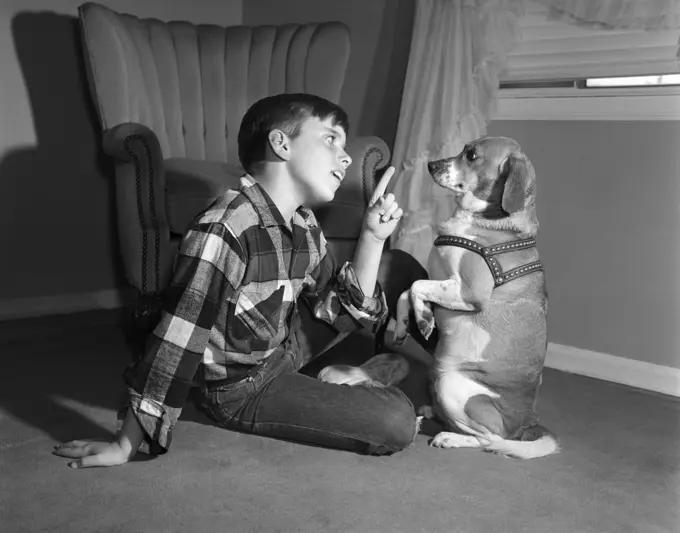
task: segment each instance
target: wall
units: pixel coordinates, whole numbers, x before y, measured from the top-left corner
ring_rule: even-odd
[[[391,148],[394,142],[409,51],[415,5],[415,0],[315,0],[245,0],[243,4],[243,22],[247,25],[340,21],[346,24],[350,30],[352,49],[340,103],[350,116],[351,134],[380,136]]]
[[[77,29],[77,0],[4,0],[0,5],[0,119],[0,315],[11,315],[13,305],[19,309],[26,299],[104,291],[120,285],[112,210],[111,183],[107,160],[100,155],[98,126],[91,106],[83,71]],[[112,0],[101,2],[116,10],[164,20],[177,19],[233,25],[242,23],[241,0],[202,0],[175,2],[160,0]]]
[[[515,137],[523,146],[537,169],[539,190],[538,209],[541,222],[540,249],[547,268],[550,297],[550,341],[560,344],[680,368],[680,292],[676,274],[680,266],[680,245],[678,241],[680,184],[680,124],[674,122],[492,121],[488,133]],[[0,251],[0,307],[6,299],[96,291],[114,287],[119,283],[107,168],[98,158],[96,128],[82,76],[74,24],[77,1],[16,1],[0,5],[0,63],[4,70],[0,82]],[[144,16],[253,24],[339,20],[350,27],[353,51],[340,104],[349,112],[354,134],[377,134],[392,145],[394,140],[408,55],[415,0],[348,0],[342,3],[328,0],[262,0],[220,1],[177,2],[120,0],[107,2],[112,8]]]
[[[680,269],[680,179],[680,123],[669,121],[628,122],[622,121],[493,121],[488,133],[513,137],[520,143],[536,168],[538,185],[537,207],[540,222],[539,249],[546,265],[549,293],[549,335],[552,342],[662,365],[680,368],[680,285],[677,274]]]

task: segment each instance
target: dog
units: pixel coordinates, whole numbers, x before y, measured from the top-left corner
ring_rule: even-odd
[[[549,455],[560,450],[556,436],[539,424],[535,408],[547,347],[547,295],[545,274],[536,246],[538,227],[535,204],[536,193],[535,170],[517,142],[507,137],[484,137],[467,144],[458,156],[427,163],[434,182],[455,194],[457,206],[452,217],[437,226],[438,235],[428,260],[429,280],[418,280],[398,299],[394,339],[397,344],[402,344],[408,333],[409,322],[413,319],[424,338],[429,338],[436,325],[438,336],[431,372],[432,406],[423,406],[418,413],[428,418],[437,418],[448,430],[437,434],[430,444],[443,448],[473,447],[510,457],[526,459]]]

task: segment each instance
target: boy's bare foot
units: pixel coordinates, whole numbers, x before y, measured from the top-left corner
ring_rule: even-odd
[[[318,375],[318,379],[325,382],[339,384],[354,385],[363,384],[375,386],[392,386],[398,384],[406,378],[409,372],[409,364],[405,358],[395,353],[382,353],[371,358],[361,366],[356,367],[348,365],[331,365],[321,370]]]

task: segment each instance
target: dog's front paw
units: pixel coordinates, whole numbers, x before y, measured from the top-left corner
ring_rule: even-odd
[[[393,342],[399,346],[405,342],[408,335],[409,320],[406,316],[405,319],[396,321],[396,324],[393,338]]]
[[[421,299],[416,299],[416,302],[414,306],[414,310],[415,320],[418,328],[423,337],[428,340],[435,327],[435,322],[434,315],[431,304]]]
[[[435,322],[433,312],[429,309],[424,309],[422,316],[418,320],[417,324],[420,331],[425,340],[428,340],[434,330],[435,326]]]

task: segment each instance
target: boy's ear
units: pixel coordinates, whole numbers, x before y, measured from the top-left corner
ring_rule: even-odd
[[[290,157],[290,144],[287,135],[280,130],[275,129],[269,132],[268,137],[269,145],[273,153],[279,158],[283,160],[288,160]]]

